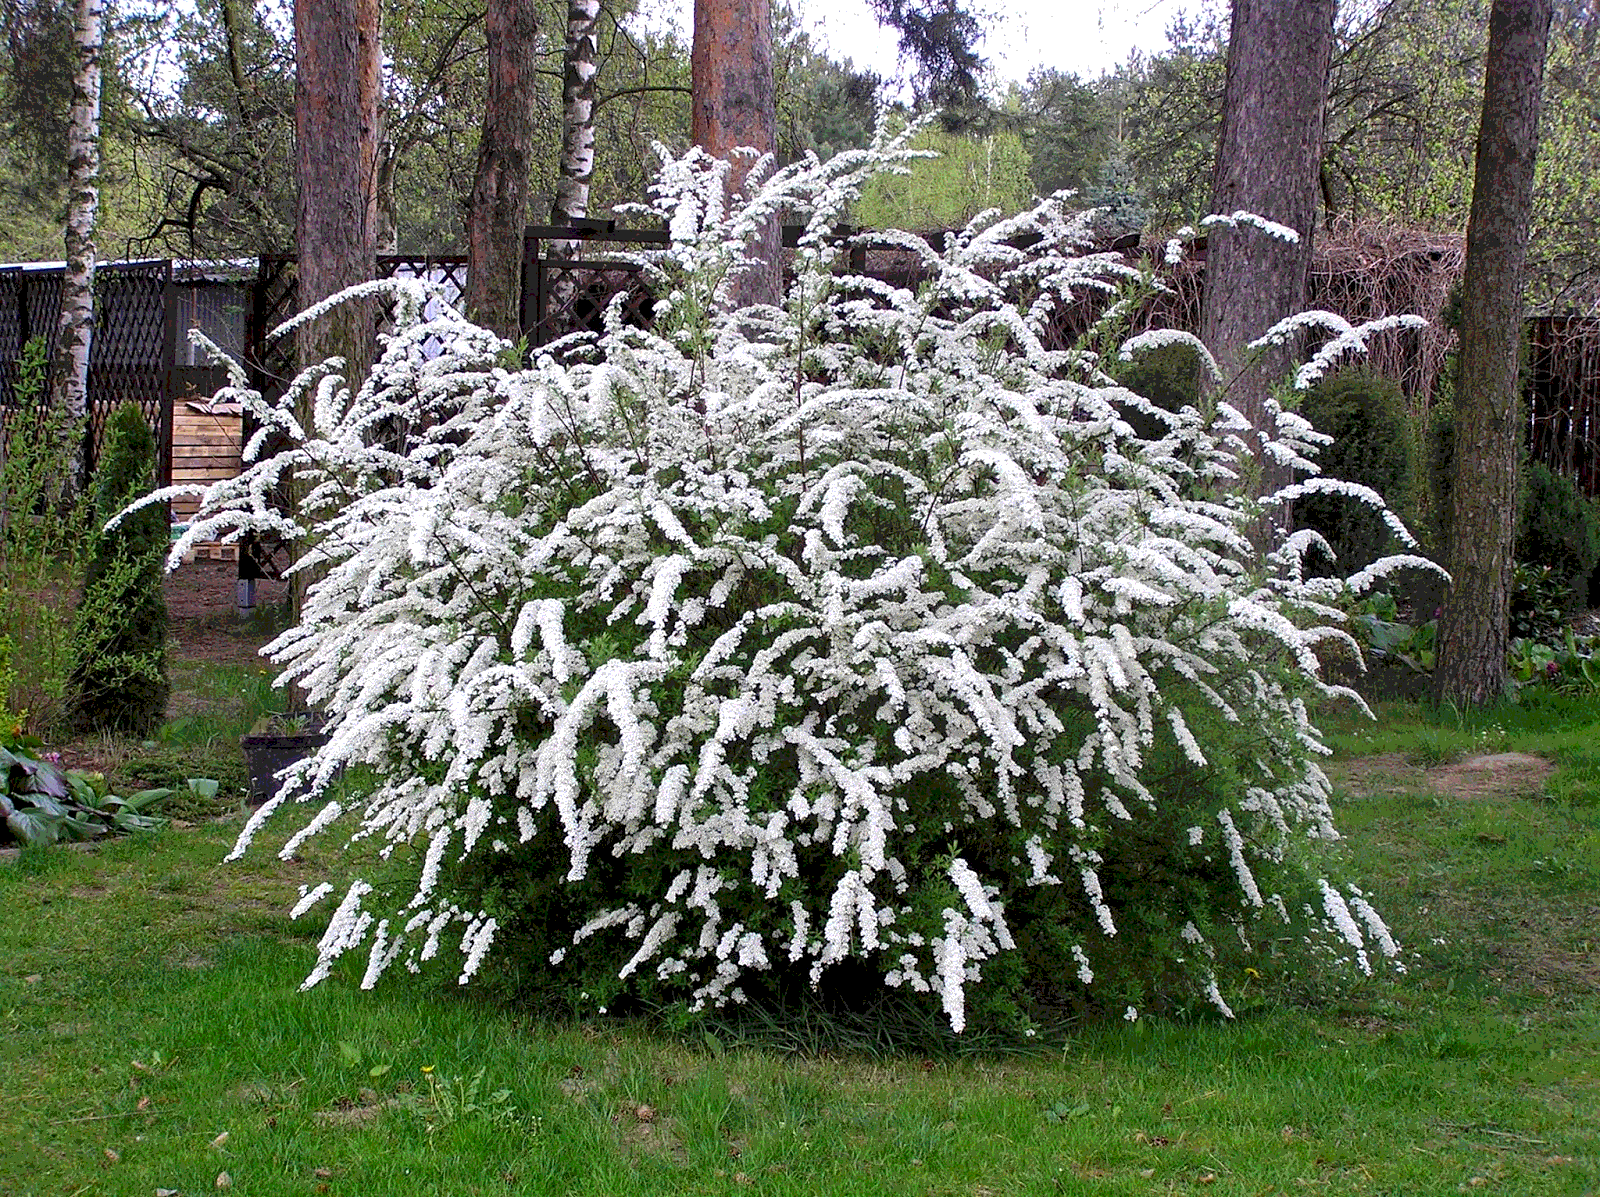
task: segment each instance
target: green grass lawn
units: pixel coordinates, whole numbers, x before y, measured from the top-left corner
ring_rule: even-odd
[[[375,993],[361,993],[347,970],[309,994],[298,992],[321,927],[286,920],[296,886],[340,865],[335,850],[286,865],[262,842],[240,865],[220,863],[238,823],[208,824],[84,851],[38,849],[0,864],[0,1195],[264,1194],[918,1194],[978,1197],[1066,1194],[1594,1194],[1600,1191],[1600,702],[1555,699],[1480,716],[1432,719],[1395,707],[1374,726],[1335,720],[1340,817],[1353,863],[1407,947],[1409,976],[1308,1005],[1269,982],[1236,1022],[1116,1022],[1024,1056],[788,1056],[695,1035],[687,1041],[608,1021],[550,1025],[441,981],[389,976]],[[1466,753],[1538,752],[1558,768],[1534,793],[1460,791],[1438,768]],[[208,743],[194,725],[173,742]]]

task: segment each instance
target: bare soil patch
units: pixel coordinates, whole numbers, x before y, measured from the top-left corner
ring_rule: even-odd
[[[1388,753],[1329,763],[1328,772],[1338,786],[1357,797],[1422,791],[1443,797],[1467,800],[1538,796],[1555,767],[1543,757],[1512,752],[1479,755],[1425,769],[1399,753]]]
[[[255,616],[241,620],[236,609],[237,564],[229,561],[197,560],[166,576],[163,589],[169,612],[169,650],[176,659],[230,663],[259,664],[258,648],[274,635],[273,618],[281,613],[288,591],[287,582],[267,580],[257,581]]]

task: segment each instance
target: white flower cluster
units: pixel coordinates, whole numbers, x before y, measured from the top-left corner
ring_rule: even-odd
[[[980,221],[939,248],[899,233],[930,276],[916,292],[841,273],[842,251],[828,235],[865,178],[906,158],[904,139],[767,175],[749,204],[725,210],[720,167],[697,153],[667,163],[651,207],[673,230],[673,252],[649,267],[664,288],[655,331],[623,327],[615,308],[603,333],[506,369],[503,344],[451,313],[424,326],[427,283],[385,283],[401,314],[369,379],[351,388],[333,365],[309,372],[262,420],[296,447],[210,490],[188,535],[312,529],[317,581],[298,623],[268,650],[327,715],[330,743],[302,770],[307,795],[322,794],[344,766],[370,765],[381,781],[349,810],[329,804],[306,834],[354,819],[358,834],[427,849],[414,892],[384,896],[358,881],[338,905],[309,984],[345,952],[366,948],[369,985],[390,963],[432,957],[447,926],[461,925],[465,980],[497,929],[486,914],[460,908],[438,879],[453,860],[556,839],[574,884],[600,859],[674,861],[660,894],[588,909],[571,950],[620,937],[619,972],[674,980],[699,1003],[736,999],[741,976],[774,967],[822,971],[851,956],[879,963],[888,982],[935,994],[956,1029],[984,962],[1015,945],[1002,896],[1016,887],[1078,887],[1086,921],[1071,954],[1084,984],[1120,917],[1101,885],[1105,846],[1157,808],[1148,762],[1163,737],[1203,768],[1215,726],[1246,728],[1256,748],[1236,801],[1178,836],[1197,861],[1216,839],[1238,877],[1236,921],[1256,920],[1264,905],[1252,868],[1280,860],[1298,837],[1334,838],[1317,735],[1297,694],[1318,689],[1316,646],[1338,639],[1340,583],[1300,576],[1305,536],[1262,558],[1249,537],[1262,507],[1233,484],[1247,428],[1229,405],[1167,413],[1114,384],[1089,352],[1051,348],[1045,335],[1059,309],[1138,277],[1113,256],[1078,254],[1081,228],[1054,199],[1014,219]],[[716,296],[755,216],[778,209],[807,219],[785,307],[720,315]],[[1333,933],[1352,955],[1396,950],[1373,910],[1324,898]],[[969,864],[961,845],[998,827],[1015,836],[1015,876]],[[1286,412],[1269,449],[1313,472],[1317,434]],[[298,523],[269,506],[274,483],[291,468],[312,484]],[[1142,440],[1123,417],[1134,409],[1161,429]],[[1202,959],[1194,984],[1227,1009]],[[310,427],[293,416],[299,394],[314,398]],[[252,818],[234,852],[243,852],[272,807]],[[324,884],[304,894],[297,915],[331,892]]]

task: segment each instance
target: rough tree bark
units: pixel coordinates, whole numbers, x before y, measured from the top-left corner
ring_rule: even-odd
[[[302,309],[373,277],[377,226],[376,174],[381,76],[380,10],[378,0],[297,0],[294,7],[296,59],[295,129],[298,202],[296,231],[298,300]],[[347,358],[353,381],[370,358],[373,328],[368,310],[363,305],[346,305],[298,334],[297,351],[303,365],[336,355]]]
[[[486,18],[488,82],[476,173],[468,211],[468,279],[464,299],[469,316],[508,339],[516,340],[521,334],[519,315],[522,245],[526,226],[533,118],[532,99],[536,85],[537,48],[535,0],[489,0]]]
[[[1531,216],[1543,76],[1552,11],[1552,0],[1494,0],[1491,9],[1485,80],[1464,271],[1450,543],[1452,581],[1440,623],[1434,689],[1439,700],[1478,706],[1502,698],[1507,686],[1506,659],[1517,496],[1519,405],[1517,382],[1523,320],[1522,291]]]
[[[1243,210],[1296,229],[1300,242],[1289,243],[1251,228],[1214,228],[1208,237],[1201,309],[1201,336],[1220,366],[1230,400],[1258,430],[1265,426],[1264,401],[1296,363],[1294,345],[1266,354],[1246,367],[1245,347],[1275,322],[1302,309],[1305,300],[1316,211],[1328,79],[1333,43],[1336,0],[1233,0],[1224,107],[1213,182],[1212,210],[1225,215]],[[1255,485],[1259,494],[1288,480],[1263,466]]]
[[[766,154],[776,146],[776,117],[773,73],[770,0],[695,0],[691,74],[692,141],[717,158],[729,158],[735,148],[749,147]],[[730,281],[727,294],[730,305],[735,310],[759,304],[777,304],[781,298],[780,225],[776,215],[746,245],[750,264]],[[752,162],[748,157],[735,160],[730,176],[730,193],[742,192]]]
[[[381,78],[381,20],[379,0],[296,0],[294,7],[296,66],[295,119],[298,202],[296,230],[298,300],[302,310],[345,288],[371,280],[375,270],[376,206],[376,170]],[[371,305],[346,303],[296,333],[296,350],[302,367],[332,357],[344,357],[349,384],[357,386],[372,358],[374,326]],[[307,591],[318,580],[315,571],[301,570],[294,573],[290,604],[297,619]],[[290,708],[304,711],[307,701],[297,684],[290,688]],[[296,414],[304,427],[311,424],[311,397],[307,395]],[[296,505],[302,493],[300,480],[291,478],[289,500]]]
[[[74,76],[68,147],[68,205],[64,233],[65,266],[60,313],[53,350],[50,403],[72,441],[61,448],[71,468],[60,484],[72,495],[82,489],[86,467],[83,432],[88,410],[88,378],[94,314],[93,293],[96,258],[94,238],[98,202],[99,132],[101,97],[101,55],[104,0],[77,0],[75,14],[76,72]]]

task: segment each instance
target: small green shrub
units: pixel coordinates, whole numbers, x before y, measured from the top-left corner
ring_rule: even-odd
[[[1319,457],[1325,474],[1370,486],[1398,508],[1413,486],[1413,470],[1406,400],[1396,381],[1360,369],[1325,378],[1308,391],[1299,411],[1320,431],[1335,438]],[[1308,495],[1296,501],[1293,516],[1298,527],[1316,529],[1329,543],[1343,572],[1362,568],[1389,552],[1395,536],[1374,509],[1336,495]]]
[[[81,441],[81,427],[44,406],[48,345],[43,336],[30,339],[17,360],[17,374],[4,416],[5,453],[0,453],[0,636],[7,648],[0,701],[10,722],[20,721],[29,732],[41,733],[58,723],[70,665],[73,602],[79,587],[90,522],[87,501],[64,491],[63,482],[72,476],[72,457]]]
[[[169,536],[164,507],[149,504],[109,529],[96,532],[74,625],[67,709],[68,726],[76,734],[110,732],[142,737],[150,735],[164,717],[170,691],[165,650],[168,616],[162,589],[162,567]],[[106,447],[95,478],[94,505],[98,521],[106,520],[151,490],[156,457],[154,437],[137,406],[125,405],[112,414],[106,425]]]
[[[1600,562],[1600,513],[1595,502],[1583,494],[1575,479],[1554,472],[1540,462],[1526,463],[1522,474],[1521,508],[1514,556],[1519,565],[1547,568],[1564,592],[1560,604],[1563,614],[1576,609],[1586,601],[1589,576]]]

